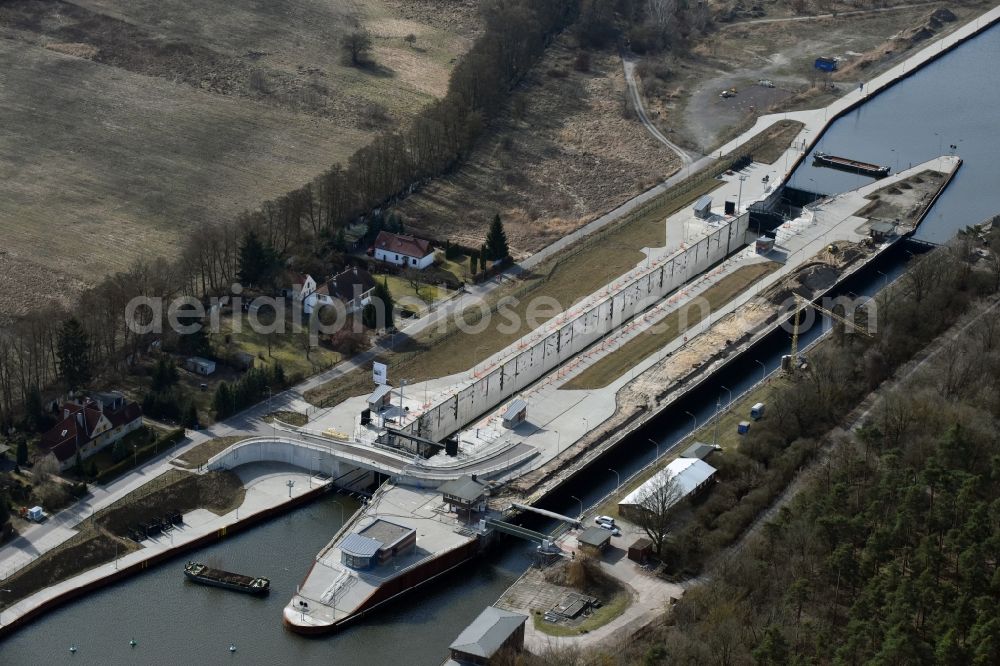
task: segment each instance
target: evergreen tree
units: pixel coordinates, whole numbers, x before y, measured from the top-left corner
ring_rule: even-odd
[[[155,392],[161,392],[166,390],[175,385],[179,378],[177,369],[173,361],[165,357],[161,357],[157,362],[152,375],[152,390]]]
[[[287,380],[283,366],[279,363],[276,363],[273,370],[273,380],[272,382],[275,388],[284,389],[287,385]]]
[[[771,626],[766,631],[762,642],[752,653],[756,665],[763,666],[783,666],[788,663],[789,655],[789,648],[786,640],[781,632],[777,627]]]
[[[362,310],[362,322],[367,328],[374,329],[391,328],[395,322],[393,312],[394,306],[392,297],[385,280],[380,283],[376,281],[372,294],[371,302]]]
[[[268,283],[273,277],[277,264],[277,255],[274,249],[262,242],[255,231],[251,230],[244,237],[239,252],[239,260],[238,279],[246,286],[260,286]]]
[[[470,260],[470,272],[474,277],[478,272],[478,266],[479,256],[477,252],[474,251],[470,253],[469,262]]]
[[[214,408],[216,419],[224,419],[233,413],[234,403],[233,395],[227,382],[222,382],[217,389],[214,398]]]
[[[90,344],[89,337],[78,320],[72,317],[63,323],[58,335],[57,352],[60,377],[72,392],[86,385],[91,380],[90,356]]]
[[[28,448],[26,439],[23,436],[18,440],[16,452],[16,460],[18,465],[23,465],[27,463],[28,459]]]
[[[182,415],[182,425],[187,428],[196,428],[199,424],[197,408],[193,400],[188,400],[185,405]]]
[[[48,424],[48,420],[44,412],[41,395],[37,386],[33,386],[28,392],[25,401],[24,410],[25,408],[26,424],[27,428],[37,432],[44,430]]]
[[[486,238],[484,258],[494,262],[502,260],[509,256],[509,249],[507,237],[499,214],[496,214],[492,222]]]
[[[342,252],[346,251],[347,247],[346,234],[344,228],[340,227],[337,232],[334,243],[337,250]]]

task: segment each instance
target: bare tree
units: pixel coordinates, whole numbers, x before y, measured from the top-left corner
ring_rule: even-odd
[[[672,510],[682,497],[682,491],[673,477],[668,477],[665,472],[653,477],[649,487],[639,497],[633,522],[642,529],[651,540],[658,555],[662,554],[672,520]]]

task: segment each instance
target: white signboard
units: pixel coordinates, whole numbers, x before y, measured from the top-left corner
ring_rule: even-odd
[[[373,362],[373,378],[375,383],[381,385],[387,384],[387,367],[385,364],[378,362]]]

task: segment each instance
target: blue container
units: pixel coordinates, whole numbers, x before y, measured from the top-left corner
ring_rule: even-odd
[[[814,67],[819,70],[829,72],[835,71],[837,68],[837,61],[830,58],[820,57],[815,60]]]
[[[737,427],[738,434],[743,435],[747,434],[749,430],[751,425],[749,421],[740,421]]]

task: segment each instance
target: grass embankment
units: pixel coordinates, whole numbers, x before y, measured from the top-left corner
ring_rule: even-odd
[[[804,126],[802,122],[796,121],[783,120],[774,124],[762,134],[762,142],[753,152],[754,161],[771,165],[787,151]]]
[[[192,448],[172,462],[181,464],[191,467],[199,467],[207,463],[210,458],[236,443],[248,438],[245,436],[231,436],[216,438],[205,442]]]
[[[489,300],[492,307],[508,296],[516,298],[518,303],[506,308],[522,324],[513,331],[507,316],[493,317],[491,323],[479,333],[458,331],[453,323],[445,334],[432,332],[401,344],[398,353],[386,354],[382,360],[390,365],[392,375],[416,382],[468,370],[483,359],[511,344],[564,309],[635,267],[645,258],[641,248],[663,246],[666,241],[665,219],[723,183],[700,173],[691,179],[689,184],[668,192],[629,214],[621,223],[587,238],[558,256],[542,263],[535,271],[507,287],[498,289]],[[370,386],[370,372],[360,370],[308,392],[305,397],[314,404],[329,406],[365,392]],[[553,299],[559,307],[538,309],[529,323],[527,316],[531,301],[542,298]],[[472,325],[480,319],[479,309],[464,312],[465,321]]]
[[[278,422],[298,427],[304,426],[308,421],[308,416],[299,412],[283,410],[270,413],[263,417],[264,421],[269,423]]]
[[[132,492],[79,525],[78,533],[62,544],[44,554],[2,582],[6,591],[0,598],[0,608],[7,608],[17,601],[48,587],[143,547],[123,536],[133,525],[162,517],[170,511],[188,512],[197,508],[203,508],[222,516],[242,504],[246,491],[239,477],[231,472],[212,472],[202,475],[176,470],[170,470],[151,482]]]
[[[603,388],[625,374],[632,368],[699,323],[706,317],[747,289],[750,285],[776,270],[780,265],[774,261],[741,267],[704,292],[695,302],[689,303],[663,316],[648,330],[641,333],[617,350],[599,360],[562,387],[568,390],[586,390]]]

